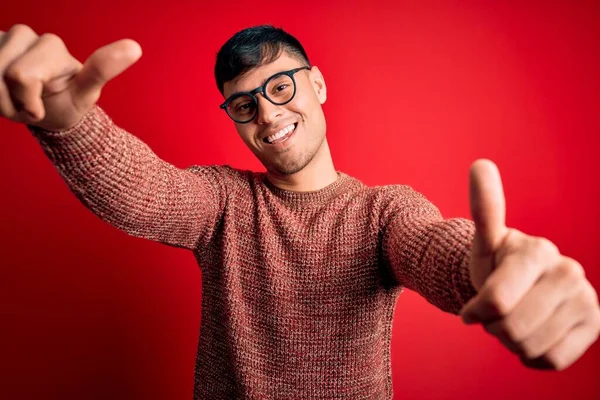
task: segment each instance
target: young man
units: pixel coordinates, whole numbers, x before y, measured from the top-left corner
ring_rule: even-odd
[[[561,255],[548,240],[528,236],[504,225],[504,201],[499,173],[491,161],[479,160],[471,169],[471,205],[474,222],[463,219],[443,219],[436,207],[408,186],[367,187],[356,179],[335,170],[327,142],[325,118],[321,107],[327,96],[325,81],[317,66],[311,66],[302,45],[285,31],[268,26],[251,28],[235,34],[219,51],[214,75],[225,100],[221,107],[232,120],[241,138],[267,169],[263,174],[221,166],[194,166],[181,170],[158,158],[142,141],[115,125],[96,103],[102,86],[140,58],[140,46],[127,39],[99,49],[82,65],[69,54],[61,40],[52,34],[39,36],[28,27],[19,24],[0,37],[0,112],[7,118],[27,124],[75,195],[95,214],[129,234],[192,250],[203,272],[202,323],[196,366],[195,399],[239,399],[391,398],[390,337],[395,302],[403,288],[412,288],[443,311],[460,314],[466,323],[481,323],[530,367],[562,369],[573,363],[596,340],[600,327],[598,297],[577,262]]]

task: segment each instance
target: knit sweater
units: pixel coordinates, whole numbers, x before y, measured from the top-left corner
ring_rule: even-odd
[[[32,132],[73,193],[90,210],[105,221],[128,234],[192,251],[202,271],[202,308],[200,335],[196,360],[194,399],[392,399],[392,388],[390,352],[392,321],[398,297],[405,287],[414,290],[442,310],[456,314],[475,291],[469,280],[468,263],[474,224],[466,219],[444,219],[437,208],[419,193],[405,185],[370,187],[340,171],[336,182],[313,192],[293,192],[274,187],[263,173],[239,170],[226,166],[191,166],[182,170],[162,160],[141,140],[116,125],[99,106],[94,106],[74,128],[60,132],[50,132],[30,126]]]

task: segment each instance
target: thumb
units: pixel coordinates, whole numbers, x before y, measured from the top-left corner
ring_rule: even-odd
[[[481,159],[473,163],[470,170],[470,204],[472,217],[474,221],[476,230],[474,240],[473,255],[476,257],[485,257],[491,255],[500,245],[507,232],[505,221],[505,200],[502,183],[499,171],[497,167],[491,160]]]
[[[123,39],[107,45],[96,50],[85,62],[82,69],[75,78],[75,83],[74,88],[76,101],[85,108],[94,104],[98,99],[102,88],[106,83],[120,74],[136,62],[142,56],[142,50],[140,45],[136,42],[130,39]]]

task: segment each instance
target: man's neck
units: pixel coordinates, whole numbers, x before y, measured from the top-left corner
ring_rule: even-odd
[[[338,179],[338,175],[335,169],[328,145],[327,141],[325,138],[320,149],[308,165],[298,172],[291,175],[281,175],[267,171],[267,179],[275,186],[281,189],[302,192],[315,191],[323,188],[333,183]]]

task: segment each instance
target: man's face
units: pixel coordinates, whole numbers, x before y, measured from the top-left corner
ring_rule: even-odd
[[[325,137],[326,126],[322,106],[326,99],[326,88],[322,75],[316,66],[310,70],[302,70],[294,74],[296,85],[296,94],[289,103],[282,105],[275,105],[260,94],[255,94],[258,101],[258,113],[254,120],[244,124],[235,123],[236,129],[242,139],[269,172],[279,175],[291,175],[301,170],[310,163],[321,148]],[[224,93],[225,99],[237,92],[248,92],[264,84],[267,79],[277,73],[304,66],[300,60],[289,55],[284,51],[278,59],[271,63],[263,65],[234,80],[224,84]],[[285,137],[270,141],[278,132]]]

